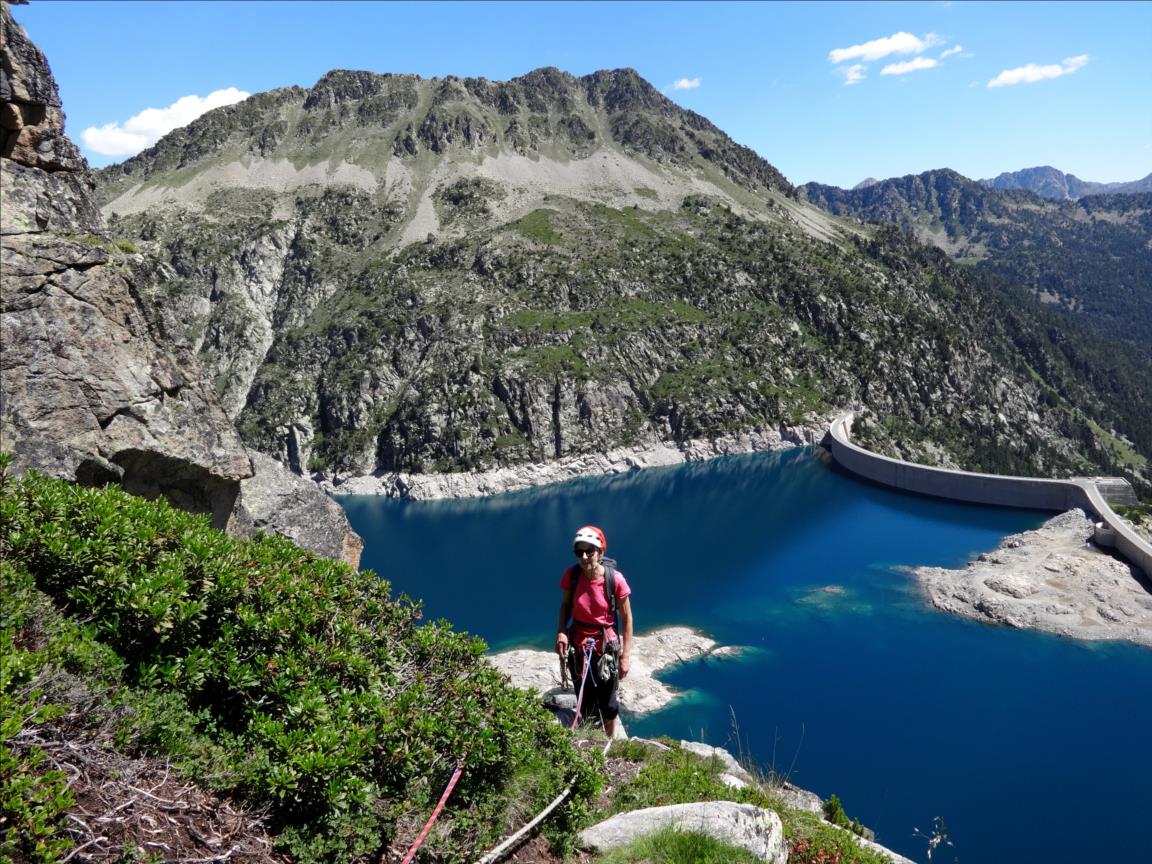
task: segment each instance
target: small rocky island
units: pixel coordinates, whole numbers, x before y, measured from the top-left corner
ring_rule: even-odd
[[[1038,529],[1009,536],[994,551],[982,554],[961,569],[922,567],[911,569],[935,608],[988,622],[1089,640],[1123,640],[1152,647],[1152,583],[1139,570],[1092,544],[1093,524],[1082,510],[1072,510],[1054,517]]]

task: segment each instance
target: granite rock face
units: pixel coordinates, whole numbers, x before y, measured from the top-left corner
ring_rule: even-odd
[[[255,451],[249,451],[255,474],[241,483],[241,493],[232,528],[238,533],[249,534],[258,531],[281,534],[304,548],[310,549],[325,557],[344,561],[357,568],[364,541],[349,528],[343,509],[335,502],[317,490],[313,483],[294,474],[280,462]]]
[[[32,468],[84,483],[118,482],[131,492],[152,496],[163,495],[184,509],[210,513],[215,525],[224,528],[234,507],[240,481],[252,473],[250,461],[193,353],[172,344],[139,294],[142,273],[136,260],[105,236],[86,163],[64,133],[64,116],[47,61],[3,6],[2,82],[4,132],[2,170],[3,214],[3,381],[0,389],[3,417],[3,448],[14,453],[16,471]]]
[[[3,33],[0,70],[2,132],[0,250],[4,287],[0,310],[2,380],[0,384],[0,449],[13,454],[16,473],[32,469],[86,484],[118,483],[131,493],[165,498],[182,509],[209,514],[217,528],[263,526],[300,540],[314,537],[316,551],[356,563],[359,539],[350,530],[342,512],[315,488],[305,493],[294,487],[273,499],[268,478],[279,475],[266,465],[249,501],[236,509],[243,481],[254,476],[252,461],[193,350],[172,338],[147,299],[154,273],[128,247],[109,238],[92,194],[93,182],[86,163],[66,134],[58,91],[44,55],[30,42],[5,3],[0,5]],[[270,513],[268,501],[293,501],[293,505]],[[295,531],[291,519],[305,520],[310,533]]]

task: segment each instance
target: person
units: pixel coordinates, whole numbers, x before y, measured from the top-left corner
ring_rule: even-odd
[[[562,659],[568,658],[573,684],[578,694],[583,680],[584,691],[581,714],[584,718],[599,715],[607,737],[613,738],[619,710],[618,684],[629,672],[633,624],[628,583],[612,562],[603,560],[607,546],[605,533],[596,526],[589,525],[579,528],[572,543],[578,564],[566,568],[561,581],[562,599],[559,611],[556,651]],[[611,567],[621,631],[618,635],[608,596],[606,568]],[[590,638],[596,641],[586,681],[584,677],[584,642]],[[616,662],[605,664],[601,659],[606,651]]]

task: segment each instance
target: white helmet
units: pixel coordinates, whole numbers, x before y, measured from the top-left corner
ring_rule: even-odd
[[[606,538],[603,531],[597,527],[589,525],[580,528],[577,532],[573,541],[573,546],[583,543],[593,546],[602,553],[606,550]]]

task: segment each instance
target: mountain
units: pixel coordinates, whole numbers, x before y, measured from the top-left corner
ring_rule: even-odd
[[[2,3],[3,48],[0,54],[0,117],[0,180],[3,190],[0,252],[5,284],[0,303],[3,337],[0,341],[0,449],[14,457],[12,472],[19,474],[31,469],[88,485],[117,484],[138,495],[166,498],[180,508],[210,515],[215,526],[243,534],[261,530],[286,534],[316,552],[356,564],[362,544],[339,507],[278,464],[246,449],[193,350],[171,338],[154,307],[143,299],[152,290],[150,266],[126,243],[111,239],[92,194],[94,183],[86,162],[64,132],[64,117],[57,86],[43,54],[28,38]]]
[[[1126,413],[1135,374],[1108,366],[1109,354],[1082,335],[1052,332],[1044,309],[893,231],[833,216],[802,200],[774,167],[625,68],[576,77],[549,67],[506,82],[335,71],[312,87],[275,90],[205,115],[133,159],[98,173],[98,194],[113,234],[136,245],[158,269],[151,301],[198,353],[247,443],[306,474],[485,469],[660,442],[676,444],[781,429],[854,405],[871,414],[858,428],[872,446],[945,464],[1037,474],[1124,469],[1140,480],[1152,443],[1152,423]]]
[[[1054,201],[1077,200],[1090,195],[1147,193],[1152,191],[1152,173],[1140,180],[1129,182],[1099,183],[1081,180],[1073,175],[1064,173],[1053,167],[1044,166],[1002,173],[995,178],[977,181],[982,185],[996,190],[1027,190]]]
[[[1064,311],[1094,329],[1099,335],[1128,342],[1128,350],[1148,356],[1152,341],[1152,193],[1094,195],[1075,201],[1049,201],[1029,191],[996,191],[948,169],[886,180],[864,189],[845,190],[813,183],[800,188],[802,196],[832,214],[897,225],[904,231],[947,252],[958,261],[999,276],[1030,291],[1039,301]]]

